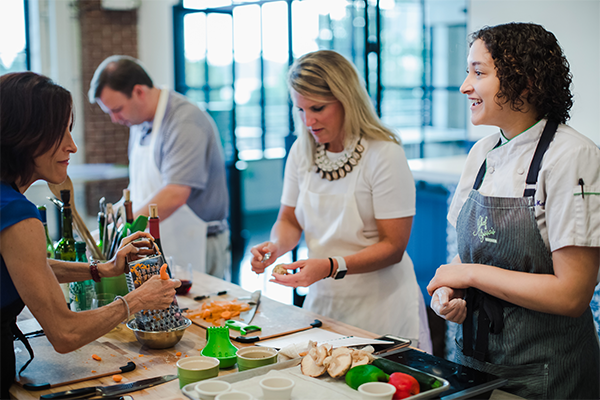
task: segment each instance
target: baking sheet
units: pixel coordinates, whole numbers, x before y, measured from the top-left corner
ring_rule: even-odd
[[[217,377],[211,380],[222,380],[232,384],[234,390],[248,393],[260,400],[265,399],[258,382],[266,376],[285,376],[292,379],[295,383],[291,398],[293,400],[327,400],[334,399],[339,400],[362,400],[360,393],[347,385],[344,379],[335,379],[325,375],[319,378],[313,378],[303,375],[300,368],[301,357],[288,361],[237,373]],[[440,393],[449,388],[449,384],[445,379],[434,377],[442,382],[442,387],[430,390],[408,398],[410,400],[426,399],[437,397]],[[192,400],[201,400],[194,389],[196,383],[191,383],[182,388],[182,393]]]

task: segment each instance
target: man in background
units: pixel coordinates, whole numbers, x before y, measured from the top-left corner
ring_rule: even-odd
[[[88,94],[90,103],[97,103],[105,113],[109,114],[113,122],[130,127],[129,150],[129,186],[135,218],[140,215],[148,216],[150,204],[157,204],[160,219],[161,243],[167,257],[172,256],[176,264],[184,267],[191,263],[193,268],[220,278],[228,277],[231,263],[230,236],[227,220],[229,205],[223,151],[217,129],[212,118],[182,95],[168,89],[155,87],[150,77],[138,60],[128,56],[114,55],[103,61],[95,71]]]

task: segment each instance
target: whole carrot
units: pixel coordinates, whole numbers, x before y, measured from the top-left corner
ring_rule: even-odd
[[[160,271],[160,276],[162,280],[166,280],[170,279],[170,278],[167,272],[167,264],[165,263],[161,266]]]

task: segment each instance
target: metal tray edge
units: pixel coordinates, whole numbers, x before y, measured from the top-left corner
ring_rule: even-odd
[[[300,364],[302,360],[302,356],[294,359],[248,370],[216,377],[209,380],[221,380],[230,383],[234,383],[253,378],[253,377],[265,374],[272,370],[281,370],[294,367]],[[434,397],[450,388],[450,383],[444,379],[416,369],[411,367],[407,367],[416,371],[430,376],[443,383],[442,386],[407,398],[404,400],[413,400],[428,399]],[[194,382],[184,386],[181,390],[185,396],[193,400],[200,400],[199,397],[193,396],[189,393],[195,393],[193,386],[198,382]]]

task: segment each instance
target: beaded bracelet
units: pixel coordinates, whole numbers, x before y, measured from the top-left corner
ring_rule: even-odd
[[[123,301],[127,309],[127,318],[126,320],[128,321],[130,317],[130,309],[128,304],[125,298],[119,295],[118,295],[113,299],[116,300],[118,299]]]
[[[98,267],[98,260],[92,260],[90,263],[90,270],[91,276],[95,283],[96,282],[101,282],[101,278],[99,274]]]

